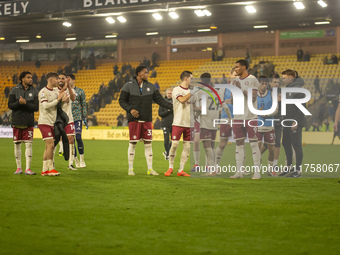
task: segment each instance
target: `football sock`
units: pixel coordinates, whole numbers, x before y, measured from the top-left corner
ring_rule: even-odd
[[[181,157],[180,164],[178,172],[182,172],[184,169],[184,167],[189,157],[190,151],[190,142],[188,141],[183,141],[183,149]]]
[[[128,154],[128,158],[129,170],[132,170],[133,168],[134,159],[135,155],[135,149],[136,145],[137,144],[129,143]]]
[[[53,170],[54,169],[53,162],[52,160],[47,160],[48,171],[49,170]]]
[[[145,155],[147,163],[148,170],[153,169],[152,164],[153,156],[152,149],[152,145],[151,143],[149,144],[144,144],[145,150]]]
[[[174,161],[176,156],[176,152],[179,145],[179,141],[172,141],[172,145],[169,153],[169,168],[174,168]]]
[[[259,172],[261,170],[259,169],[261,162],[260,164],[261,158],[261,153],[257,142],[250,142],[251,147],[253,154],[253,158],[254,166],[256,167],[255,171]]]
[[[206,155],[207,161],[207,167],[215,166],[215,163],[213,151],[211,147],[207,148],[205,148]]]
[[[62,141],[59,141],[59,153],[63,153],[63,145]]]
[[[78,147],[79,152],[80,156],[82,154],[84,154],[84,145],[82,139],[81,134],[76,134],[76,139]]]
[[[216,152],[216,164],[219,165],[220,165],[220,162],[222,158],[223,154],[223,150],[220,149],[220,147],[217,147],[216,150],[215,154]]]
[[[80,154],[80,162],[84,162],[84,154]]]
[[[200,151],[193,151],[194,157],[195,165],[199,165],[200,157]]]
[[[241,172],[241,167],[243,166],[244,156],[244,145],[238,145],[240,146],[236,146],[236,150],[235,154],[236,158],[237,172]]]
[[[48,168],[48,162],[47,161],[43,161],[43,172],[50,170]]]
[[[21,143],[14,143],[14,151],[16,162],[17,168],[20,168],[21,170]]]
[[[26,148],[25,152],[26,162],[26,170],[29,169],[30,169],[32,158],[32,143],[30,142],[26,143],[25,144]]]
[[[74,144],[69,144],[69,166],[73,165],[74,159]]]
[[[275,166],[278,164],[278,160],[276,159],[274,159],[273,164]]]

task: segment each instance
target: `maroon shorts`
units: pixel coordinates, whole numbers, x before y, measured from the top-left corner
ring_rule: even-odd
[[[212,130],[201,128],[200,131],[200,140],[208,140],[215,141],[216,137],[217,130]]]
[[[74,122],[71,123],[70,123],[65,127],[65,131],[68,136],[75,135],[75,129]]]
[[[272,131],[264,132],[259,132],[257,133],[258,141],[261,142],[262,142],[263,137],[264,139],[264,143],[273,144],[275,144],[275,130],[270,130]]]
[[[52,126],[41,124],[43,125],[38,125],[38,127],[41,132],[43,139],[43,140],[50,139],[54,139],[54,127]]]
[[[33,135],[34,129],[33,127],[29,127],[24,129],[20,129],[20,128],[13,127],[13,141],[16,142],[32,142],[33,140]]]
[[[200,123],[195,121],[194,124],[194,133],[200,133]]]
[[[173,125],[172,130],[172,140],[175,141],[179,141],[181,137],[182,133],[183,135],[183,141],[190,141],[190,128],[188,127],[181,127]]]
[[[220,138],[222,138],[226,139],[231,137],[232,134],[231,130],[232,131],[230,124],[221,124],[220,127]]]
[[[256,120],[250,121],[250,126],[248,122],[250,120],[245,120],[244,124],[243,121],[244,120],[234,120],[233,127],[234,138],[235,140],[244,139],[248,136],[249,139],[252,140],[258,140],[257,135],[258,129],[257,124],[258,126],[258,121]]]
[[[141,140],[146,141],[152,141],[152,122],[145,122],[131,121],[133,122],[129,122],[129,129],[130,141],[133,142],[137,142]]]

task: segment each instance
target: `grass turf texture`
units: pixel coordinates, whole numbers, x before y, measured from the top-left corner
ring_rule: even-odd
[[[173,176],[167,178],[163,176],[147,176],[143,145],[139,143],[136,149],[135,168],[136,176],[127,176],[127,141],[85,141],[85,159],[87,168],[76,171],[67,170],[67,163],[60,157],[56,155],[56,167],[62,173],[60,177],[18,176],[13,174],[16,168],[13,152],[13,145],[11,139],[1,139],[0,204],[0,245],[2,254],[176,254],[338,254],[340,247],[339,215],[340,209],[340,185],[337,179],[290,179],[282,178],[255,180],[245,179],[239,180],[203,178],[196,179]],[[308,145],[304,147],[305,158],[304,162],[327,163],[338,163],[338,146],[316,146]],[[153,142],[154,169],[160,173],[167,170],[168,164],[162,156],[163,142]],[[33,155],[32,170],[40,174],[42,166],[43,141],[35,140],[33,146]],[[234,145],[226,147],[229,152],[234,152]],[[247,156],[252,154],[247,145]],[[252,163],[248,156],[247,163]],[[180,156],[181,147],[176,159]]]

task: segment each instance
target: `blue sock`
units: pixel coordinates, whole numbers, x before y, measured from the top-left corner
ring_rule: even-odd
[[[81,134],[76,134],[76,138],[79,152],[80,155],[83,155],[84,153],[84,147],[83,142],[81,136]]]

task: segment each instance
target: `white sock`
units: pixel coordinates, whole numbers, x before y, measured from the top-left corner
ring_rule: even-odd
[[[129,170],[132,170],[133,168],[134,159],[135,155],[135,150],[136,144],[129,143],[128,154],[128,158]]]
[[[145,148],[145,155],[147,163],[148,170],[153,169],[152,164],[153,157],[152,150],[152,145],[151,143],[149,144],[144,144]]]
[[[223,154],[223,150],[220,149],[220,147],[217,147],[216,150],[215,154],[216,154],[215,160],[217,165],[220,165],[220,162],[222,158]]]
[[[21,170],[21,143],[14,143],[14,151],[16,162],[17,168],[20,168]]]
[[[49,170],[48,167],[48,162],[47,161],[43,161],[43,170],[42,171],[44,172]]]
[[[182,172],[184,169],[186,163],[189,157],[190,151],[190,142],[188,141],[183,141],[183,150],[182,152],[180,164],[178,172]]]
[[[236,144],[236,154],[235,152],[236,158],[237,172],[241,172],[241,167],[243,166],[244,156],[244,145],[241,145],[237,146]]]
[[[26,170],[30,169],[32,158],[32,143],[30,142],[26,143],[25,144],[26,148],[25,152],[26,162]]]
[[[214,157],[213,150],[210,146],[209,148],[205,148],[206,155],[207,161],[207,167],[215,166],[215,162]]]
[[[179,145],[179,141],[172,141],[172,145],[170,150],[169,153],[169,168],[174,168],[174,161],[176,156],[176,152]]]
[[[80,162],[84,162],[84,154],[80,154],[79,158],[80,156]]]
[[[200,161],[200,151],[193,151],[194,157],[195,165],[199,165]]]
[[[74,144],[69,144],[69,166],[73,165],[74,159],[74,150],[75,152],[74,148]]]
[[[59,153],[63,153],[63,142],[61,141],[59,141]]]
[[[250,142],[250,144],[253,154],[253,158],[254,166],[256,166],[256,170],[254,171],[258,172],[261,170],[259,169],[261,162],[260,164],[261,158],[261,153],[257,142]]]
[[[273,172],[273,161],[268,161],[268,172]]]
[[[53,165],[53,161],[51,160],[47,160],[48,171],[49,170],[53,170],[54,169]]]
[[[278,164],[278,160],[276,159],[274,159],[273,164],[275,166]]]

